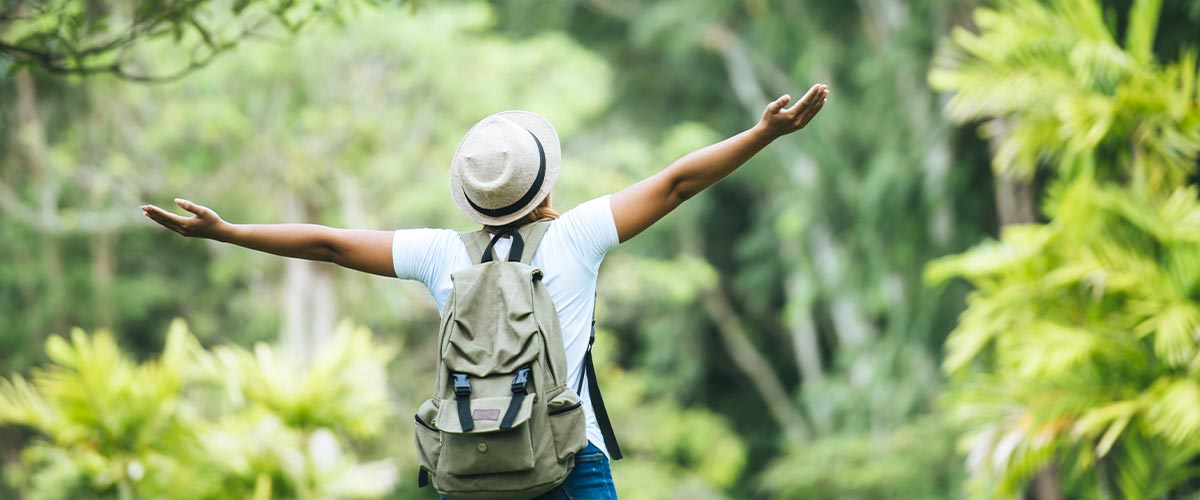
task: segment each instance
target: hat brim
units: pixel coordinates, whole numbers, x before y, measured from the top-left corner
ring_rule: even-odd
[[[561,145],[560,140],[554,128],[547,119],[535,113],[517,110],[498,112],[492,116],[500,116],[525,128],[534,134],[542,144],[546,160],[546,175],[541,189],[527,205],[509,215],[501,217],[490,217],[479,212],[470,205],[461,184],[460,172],[463,161],[460,155],[462,147],[462,142],[456,151],[451,164],[450,181],[451,196],[457,207],[470,219],[481,224],[491,226],[502,226],[521,219],[538,206],[550,193],[557,179],[561,164]],[[486,121],[485,117],[463,137],[470,136],[472,131]]]

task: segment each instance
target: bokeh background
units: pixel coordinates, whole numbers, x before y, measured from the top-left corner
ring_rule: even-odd
[[[0,499],[417,499],[437,496],[417,487],[412,435],[414,409],[431,391],[438,312],[422,286],[177,236],[141,217],[137,206],[182,197],[210,206],[231,222],[310,222],[353,228],[471,227],[447,196],[449,158],[462,134],[479,118],[503,109],[529,109],[550,117],[564,140],[564,166],[553,200],[559,210],[626,187],[690,151],[754,125],[768,100],[822,81],[832,88],[829,103],[807,129],[779,140],[733,175],[608,256],[600,274],[598,354],[602,385],[627,458],[613,465],[619,495],[627,499],[1196,498],[1200,491],[1200,203],[1196,186],[1200,132],[1200,3],[1192,0],[661,0],[466,1],[444,0],[0,0]]]

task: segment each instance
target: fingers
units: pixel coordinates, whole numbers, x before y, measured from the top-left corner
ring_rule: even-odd
[[[178,198],[174,200],[179,207],[198,216],[202,217],[207,216],[209,210],[207,207],[201,206],[187,200]]]
[[[161,225],[178,233],[182,234],[184,218],[168,212],[154,205],[143,205],[141,209],[144,215],[148,218]]]
[[[785,94],[769,104],[767,108],[767,116],[773,115],[781,111],[791,100],[790,95]]]
[[[822,84],[817,93],[811,96],[806,96],[806,99],[811,99],[796,106],[798,109],[793,119],[793,125],[798,129],[804,128],[808,123],[824,105],[827,100],[829,93],[828,87]]]
[[[815,116],[826,103],[828,93],[826,90],[825,96],[808,110],[803,115],[803,117],[799,123],[798,127],[801,128],[805,127]]]
[[[816,113],[825,103],[828,97],[828,90],[825,86],[814,98],[813,102],[808,105],[798,116],[801,126],[805,124],[814,117]]]
[[[797,103],[794,107],[784,111],[790,115],[789,118],[795,118],[801,115],[801,113],[813,104],[819,96],[823,99],[823,93],[826,87],[822,84],[814,84]]]

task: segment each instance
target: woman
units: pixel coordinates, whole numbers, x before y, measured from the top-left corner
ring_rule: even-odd
[[[606,251],[636,236],[691,197],[728,175],[775,139],[805,127],[827,101],[828,87],[817,83],[792,108],[785,108],[791,100],[787,94],[768,104],[759,122],[748,130],[684,156],[660,172],[620,191],[584,203],[560,216],[550,206],[550,193],[562,161],[559,141],[554,129],[544,118],[529,112],[511,111],[488,116],[469,131],[456,152],[451,164],[451,196],[464,215],[494,231],[540,220],[554,219],[533,256],[532,265],[544,271],[544,280],[560,319],[568,361],[569,380],[579,380],[589,337],[598,269]],[[473,264],[458,234],[452,230],[424,229],[385,231],[338,229],[308,224],[233,225],[222,220],[213,210],[178,198],[175,203],[195,216],[181,217],[149,204],[141,207],[146,216],[181,235],[212,239],[282,256],[329,262],[367,273],[422,281],[430,291],[442,311],[451,288],[450,274]],[[603,439],[586,390],[581,395],[586,413],[588,446],[576,456],[577,466],[563,485],[544,498],[575,498],[616,498]],[[500,259],[507,253],[507,240],[496,244]]]

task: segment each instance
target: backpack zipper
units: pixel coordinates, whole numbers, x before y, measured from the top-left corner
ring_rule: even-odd
[[[415,420],[418,424],[427,429],[434,432],[438,432],[438,430],[420,419],[419,416],[414,415]]]
[[[549,416],[552,416],[568,412],[578,408],[582,406],[582,399],[580,401],[574,404],[567,407],[557,409],[557,410],[549,412],[548,413]]]

